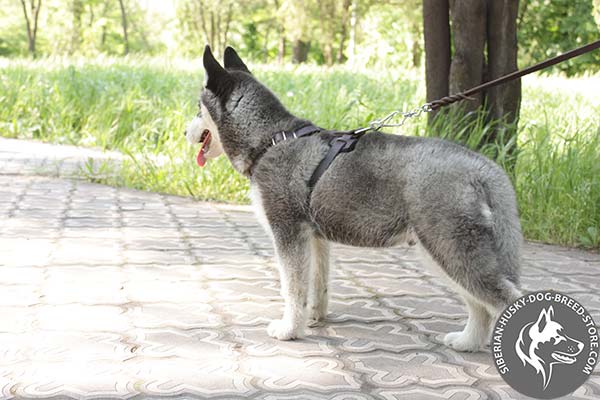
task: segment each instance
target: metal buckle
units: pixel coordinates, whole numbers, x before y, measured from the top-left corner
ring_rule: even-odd
[[[280,131],[272,136],[271,142],[273,146],[282,141],[286,141],[287,140],[291,138],[289,137],[298,138],[296,131],[291,132],[291,134],[289,134],[285,131]],[[280,135],[281,139],[277,141],[277,135]]]

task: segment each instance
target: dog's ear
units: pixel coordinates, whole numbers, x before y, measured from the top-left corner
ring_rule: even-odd
[[[205,87],[216,94],[223,92],[223,89],[231,86],[231,78],[229,74],[218,62],[214,57],[210,48],[207,44],[203,56],[203,60],[206,76],[206,80]]]
[[[554,312],[552,306],[550,306],[547,310],[543,308],[536,322],[536,324],[538,331],[538,332],[542,333],[547,324],[551,320],[551,316],[552,316]]]
[[[224,65],[226,69],[243,71],[252,74],[247,67],[241,59],[237,53],[232,47],[228,46],[225,50],[224,55]]]

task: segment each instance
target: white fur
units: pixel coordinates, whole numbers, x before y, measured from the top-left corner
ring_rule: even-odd
[[[255,185],[251,184],[250,186],[249,195],[251,202],[253,210],[258,221],[270,237],[273,238],[272,232],[262,204],[262,197],[259,188]]]
[[[490,226],[491,226],[493,222],[492,217],[492,213],[489,207],[486,203],[482,203],[481,206],[481,212],[485,222]]]
[[[216,158],[223,153],[222,145],[220,139],[218,129],[206,107],[201,103],[201,113],[202,117],[196,117],[191,121],[186,130],[186,138],[191,144],[195,144],[199,143],[203,132],[208,129],[211,134],[211,138],[210,142],[205,149],[205,157],[208,159]]]

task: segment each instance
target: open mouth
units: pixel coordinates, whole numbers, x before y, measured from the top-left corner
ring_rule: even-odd
[[[198,154],[196,159],[198,166],[203,167],[206,163],[206,152],[208,151],[210,142],[211,140],[211,132],[207,129],[205,129],[202,134],[200,138],[201,147]]]
[[[568,364],[572,364],[576,362],[576,359],[570,355],[566,354],[562,352],[552,352],[552,357],[556,360],[562,363]]]

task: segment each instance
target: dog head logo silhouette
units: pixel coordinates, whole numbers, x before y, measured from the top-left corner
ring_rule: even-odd
[[[584,346],[582,342],[569,336],[566,332],[566,328],[559,322],[554,319],[554,309],[550,305],[547,309],[542,309],[536,321],[528,323],[521,330],[515,348],[517,354],[524,366],[528,365],[534,368],[542,377],[543,389],[545,390],[550,382],[552,377],[553,369],[558,365],[565,364],[569,365],[575,363]]]

